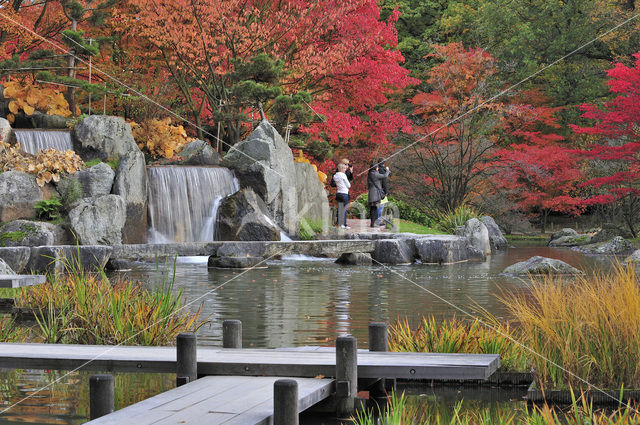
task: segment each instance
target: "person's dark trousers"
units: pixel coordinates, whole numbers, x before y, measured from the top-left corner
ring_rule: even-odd
[[[378,207],[377,203],[373,203],[375,204],[369,204],[370,210],[369,209],[370,217],[370,226],[373,227],[375,226],[378,219]]]
[[[336,193],[336,199],[338,203],[338,226],[342,225],[346,225],[347,207],[349,200],[349,195],[342,193]]]

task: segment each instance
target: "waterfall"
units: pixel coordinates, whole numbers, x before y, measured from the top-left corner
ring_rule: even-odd
[[[161,166],[148,168],[149,182],[149,215],[150,223],[148,243],[213,241],[217,210],[221,199],[234,193],[239,190],[239,184],[232,171],[226,168],[220,167],[188,166]]]
[[[45,130],[39,129],[31,130],[18,129],[14,130],[17,140],[23,151],[35,155],[41,150],[45,150],[50,148],[54,148],[61,151],[73,150],[73,148],[70,131],[60,130]]]

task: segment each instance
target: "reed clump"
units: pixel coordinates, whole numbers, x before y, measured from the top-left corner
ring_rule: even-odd
[[[200,310],[192,314],[183,308],[182,291],[173,292],[173,281],[164,280],[156,289],[148,290],[139,282],[135,282],[123,277],[118,277],[112,281],[101,271],[94,273],[87,273],[74,259],[65,262],[65,273],[48,275],[46,284],[31,287],[17,295],[15,299],[16,306],[34,309],[39,330],[34,337],[50,343],[67,343],[86,344],[169,345],[173,343],[178,333],[197,330],[204,323],[199,320]]]
[[[423,318],[417,327],[412,328],[406,318],[397,321],[389,327],[389,351],[421,352],[452,353],[499,354],[502,367],[506,370],[529,371],[529,363],[526,355],[520,346],[509,337],[514,333],[508,323],[502,323],[484,311],[485,318],[484,323],[490,322],[490,328],[478,319],[466,321],[455,318],[449,319],[439,322],[432,316]]]
[[[532,279],[530,293],[518,293],[504,296],[502,300],[518,323],[520,341],[538,355],[528,355],[543,386],[557,388],[587,388],[586,381],[598,387],[611,389],[628,388],[640,388],[640,289],[638,278],[632,265],[624,266],[618,265],[612,274],[598,274],[569,281],[553,275]]]

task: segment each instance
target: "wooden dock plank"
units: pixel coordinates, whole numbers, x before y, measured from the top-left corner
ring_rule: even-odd
[[[238,376],[234,377],[208,376],[196,381],[158,395],[87,423],[91,425],[145,425],[206,424],[210,425],[221,424],[238,424],[249,425],[270,423],[273,412],[273,383],[282,377],[250,377]],[[333,379],[293,378],[298,381],[299,407],[300,412],[328,397],[334,390]],[[176,411],[177,405],[165,402],[173,398],[182,399],[188,394],[200,396],[208,391],[211,396],[191,405],[184,404]]]
[[[37,285],[45,283],[46,279],[45,275],[8,275],[0,274],[0,288],[17,288],[29,286]]]
[[[92,346],[84,345],[42,344],[24,344],[2,343],[0,347],[0,367],[59,369],[69,369],[80,367],[90,370],[114,371],[175,372],[176,349],[172,347]],[[291,351],[267,349],[230,349],[198,347],[198,372],[204,375],[283,376],[314,377],[318,375],[333,376],[335,372],[335,349],[325,349],[313,351]],[[363,378],[447,379],[487,379],[500,365],[499,356],[491,354],[384,353],[360,351],[358,355],[358,377]]]

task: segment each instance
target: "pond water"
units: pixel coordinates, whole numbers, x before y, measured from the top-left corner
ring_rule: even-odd
[[[500,272],[507,266],[535,255],[557,258],[585,271],[611,268],[611,260],[584,256],[572,250],[533,246],[517,246],[482,263],[467,263],[439,266],[434,265],[351,267],[335,265],[332,260],[303,257],[291,257],[268,262],[268,268],[243,271],[208,269],[204,258],[188,258],[159,265],[146,263],[131,263],[129,271],[120,272],[153,286],[160,284],[164,276],[175,273],[175,290],[182,290],[189,309],[193,311],[202,308],[201,318],[209,318],[198,333],[199,345],[221,345],[223,319],[241,319],[243,323],[243,343],[245,347],[268,348],[307,345],[331,345],[337,336],[349,332],[358,338],[359,347],[367,347],[368,322],[373,321],[391,321],[406,317],[414,324],[424,314],[442,318],[465,315],[457,308],[471,312],[475,303],[498,317],[507,317],[506,309],[498,298],[505,291],[527,291],[527,284],[517,278],[500,276]],[[0,415],[0,423],[79,424],[85,422],[88,415],[88,379],[92,372],[82,372],[36,371],[0,370],[0,410],[12,405],[42,387],[62,377],[60,381]],[[476,393],[457,388],[436,389],[418,386],[407,389],[411,402],[429,408],[451,410],[458,399],[476,400],[468,406],[492,407],[499,410],[520,411],[523,407],[521,391],[511,392],[482,390]],[[170,374],[117,374],[116,379],[116,406],[123,407],[173,387],[174,377]],[[335,424],[332,420],[307,417],[304,423]]]

